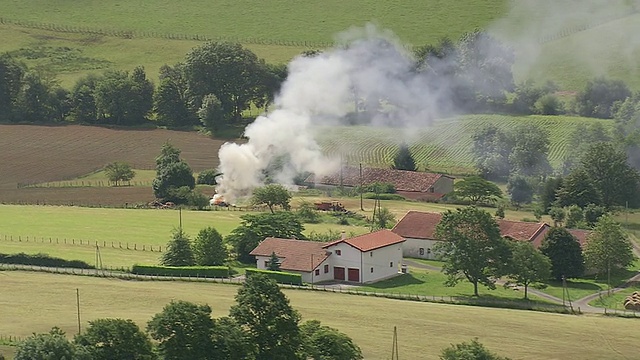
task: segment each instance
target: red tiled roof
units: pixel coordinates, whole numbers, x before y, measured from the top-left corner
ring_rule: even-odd
[[[442,218],[442,214],[425,212],[409,211],[396,225],[392,230],[395,233],[406,238],[435,240],[434,232],[437,225]],[[515,240],[524,241],[532,241],[535,246],[539,246],[549,228],[546,223],[535,223],[507,220],[501,219],[497,221],[502,236],[509,237]]]
[[[567,229],[578,241],[582,247],[587,243],[588,238],[592,233],[593,232],[589,230],[577,229]]]
[[[367,185],[376,182],[381,182],[392,183],[397,191],[426,192],[442,177],[452,178],[446,175],[434,173],[378,168],[362,168],[362,184]],[[344,167],[341,172],[328,176],[317,179],[312,175],[308,177],[305,181],[311,183],[317,183],[326,185],[356,187],[360,185],[361,181],[359,168],[353,167]]]
[[[342,240],[338,240],[324,245],[323,247],[327,248],[342,242],[346,243],[363,252],[369,251],[388,246],[403,242],[406,240],[402,237],[386,229],[373,232]]]
[[[433,213],[413,211],[409,211],[394,227],[392,231],[396,234],[405,238],[424,239],[435,239],[434,233],[437,225],[440,221],[443,215],[439,213]]]
[[[272,238],[267,238],[251,251],[250,255],[257,256],[271,256],[274,252],[281,260],[280,269],[283,270],[310,272],[316,268],[329,256],[323,248],[324,243],[312,241],[290,239]],[[313,266],[311,262],[313,259]]]

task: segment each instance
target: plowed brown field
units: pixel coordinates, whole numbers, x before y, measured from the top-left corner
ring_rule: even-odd
[[[152,169],[155,165],[155,157],[159,154],[162,144],[167,141],[182,150],[182,158],[188,162],[195,172],[218,166],[217,152],[224,141],[212,139],[198,133],[155,129],[113,129],[101,127],[75,125],[63,126],[7,125],[0,125],[0,203],[31,203],[122,206],[126,203],[133,204],[153,200],[152,190],[146,187],[94,188],[19,188],[18,184],[45,182],[70,179],[92,172],[114,161],[124,161],[139,169]]]

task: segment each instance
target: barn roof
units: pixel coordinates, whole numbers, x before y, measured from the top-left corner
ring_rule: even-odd
[[[409,211],[395,226],[391,231],[405,238],[435,240],[435,231],[437,224],[442,220],[442,213],[437,213],[413,211]],[[518,221],[499,219],[497,222],[499,226],[501,235],[519,241],[531,241],[535,247],[539,247],[550,226],[545,223],[537,223]],[[573,235],[573,231],[580,232],[585,230],[570,230]]]
[[[359,167],[343,167],[341,171],[334,174],[316,179],[314,175],[310,175],[305,182],[322,184],[326,185],[356,187],[361,184],[366,185],[376,182],[392,183],[397,191],[422,192],[427,192],[441,177],[453,178],[447,175],[435,173],[378,168],[362,168],[362,178],[361,180]]]
[[[257,256],[271,256],[273,252],[281,259],[280,270],[286,270],[308,272],[312,271],[320,265],[329,255],[323,248],[324,243],[319,242],[291,239],[273,238],[269,237],[262,241],[255,249],[250,252],[250,255]]]
[[[404,238],[389,230],[385,229],[361,235],[355,237],[338,240],[324,245],[325,249],[343,242],[363,252],[365,252],[392,245],[404,242]]]

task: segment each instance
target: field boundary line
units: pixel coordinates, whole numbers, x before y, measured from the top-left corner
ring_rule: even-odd
[[[213,36],[194,34],[170,33],[163,33],[152,31],[145,31],[114,29],[109,29],[64,25],[12,19],[4,18],[0,17],[0,24],[4,24],[26,28],[50,31],[61,33],[71,33],[114,37],[126,39],[141,38],[153,38],[173,40],[206,41],[221,41],[236,42],[245,44],[272,45],[294,47],[321,48],[327,48],[336,45],[332,42],[302,41],[259,38],[260,37]]]

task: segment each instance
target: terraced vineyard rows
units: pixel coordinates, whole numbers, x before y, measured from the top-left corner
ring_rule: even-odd
[[[452,173],[473,173],[472,134],[486,125],[493,124],[503,129],[510,130],[519,124],[533,123],[549,131],[551,143],[549,157],[552,166],[559,167],[567,153],[569,137],[578,124],[591,124],[599,121],[607,128],[613,125],[612,121],[564,116],[524,116],[520,117],[497,115],[469,115],[440,121],[428,128],[414,129],[351,127],[320,128],[318,141],[328,156],[342,157],[345,162],[352,164],[362,163],[374,166],[389,166],[400,143],[407,142],[419,168]]]

